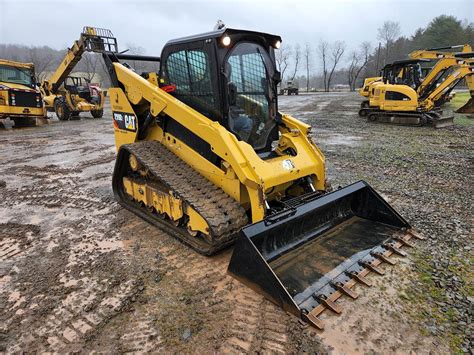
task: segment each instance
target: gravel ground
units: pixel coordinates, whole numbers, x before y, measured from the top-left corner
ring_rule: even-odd
[[[113,199],[110,184],[115,154],[110,110],[101,121],[87,118],[68,122],[53,121],[48,125],[33,128],[0,131],[0,146],[3,154],[0,175],[0,352],[65,352],[69,351],[140,352],[160,350],[166,352],[282,352],[385,353],[402,352],[439,353],[471,351],[472,317],[472,203],[473,127],[468,119],[451,128],[440,130],[370,124],[356,116],[360,99],[356,94],[333,93],[281,98],[281,109],[313,125],[313,138],[325,153],[329,178],[333,186],[344,185],[362,179],[371,184],[416,228],[428,238],[392,267],[385,266],[386,276],[371,276],[376,287],[360,289],[358,300],[341,299],[343,315],[323,314],[327,329],[322,333],[303,326],[294,318],[225,274],[232,248],[212,258],[203,257],[118,206]]]

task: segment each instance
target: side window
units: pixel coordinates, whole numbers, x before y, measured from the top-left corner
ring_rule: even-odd
[[[201,50],[182,50],[170,54],[166,60],[166,70],[168,81],[176,86],[175,96],[185,103],[209,118],[215,120],[219,120],[220,118],[218,103],[214,94],[211,76],[209,58],[207,53]]]
[[[393,91],[387,91],[385,94],[385,99],[388,100],[406,101],[410,101],[410,97],[402,93]]]

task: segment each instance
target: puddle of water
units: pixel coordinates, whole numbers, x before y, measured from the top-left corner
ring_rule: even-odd
[[[319,140],[323,140],[327,145],[336,145],[353,146],[357,146],[359,141],[361,140],[361,137],[354,136],[350,136],[339,134],[332,134],[334,135],[327,136]]]

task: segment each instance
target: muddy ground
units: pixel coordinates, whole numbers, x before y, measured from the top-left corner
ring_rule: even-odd
[[[281,109],[313,125],[313,138],[326,155],[329,179],[335,188],[362,179],[370,183],[407,219],[428,238],[395,266],[385,266],[386,276],[370,276],[376,285],[370,288],[357,287],[360,297],[356,300],[342,299],[343,313],[339,316],[326,312],[322,317],[327,325],[323,333],[304,326],[293,317],[227,275],[226,268],[233,248],[210,258],[201,256],[117,205],[111,190],[111,177],[115,155],[113,131],[109,110],[103,119],[88,118],[67,122],[52,121],[48,126],[0,131],[1,166],[0,170],[0,352],[38,351],[63,352],[69,351],[138,352],[153,351],[176,352],[259,352],[408,353],[444,353],[470,350],[469,336],[472,332],[472,209],[473,127],[468,118],[448,129],[398,127],[367,123],[357,116],[358,94],[332,93],[281,98]]]

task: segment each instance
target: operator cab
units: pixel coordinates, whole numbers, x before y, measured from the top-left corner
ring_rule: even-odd
[[[99,90],[97,85],[92,85],[90,80],[86,78],[78,76],[67,76],[64,82],[64,88],[72,94],[78,95],[81,98],[89,102],[96,103],[100,103],[100,97]]]
[[[422,63],[431,61],[427,59],[410,59],[408,60],[399,60],[385,66],[382,71],[383,80],[385,83],[392,84],[408,85],[409,86],[416,90],[420,85],[423,80],[424,76],[422,69]]]
[[[169,41],[162,50],[160,76],[165,83],[175,85],[174,96],[207,117],[218,122],[234,133],[239,139],[248,143],[258,152],[271,152],[271,143],[278,139],[278,124],[281,120],[277,105],[277,85],[281,79],[276,67],[274,49],[280,46],[281,40],[279,36],[250,31],[224,28],[211,32]],[[186,129],[168,116],[166,131],[178,136],[186,134]]]

